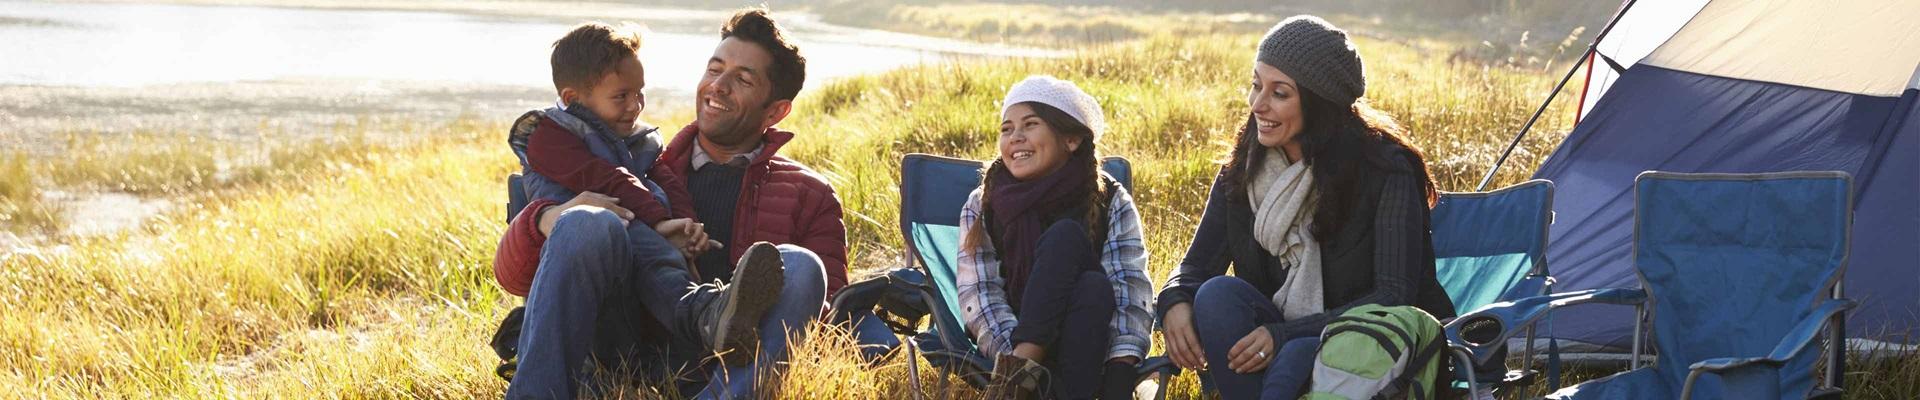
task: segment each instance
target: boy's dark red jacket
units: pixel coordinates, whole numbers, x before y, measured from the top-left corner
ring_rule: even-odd
[[[777,151],[794,138],[795,134],[776,129],[766,131],[764,147],[747,168],[734,218],[732,244],[743,244],[764,241],[779,244],[793,244],[809,249],[820,258],[827,280],[827,298],[831,299],[847,282],[846,236],[841,205],[833,189],[823,177],[799,163],[778,155]],[[536,199],[514,218],[497,251],[494,268],[497,281],[510,293],[524,296],[532,281],[545,238],[538,230],[534,217],[544,208],[561,202],[548,199]],[[675,135],[650,173],[671,194],[675,191],[686,193],[683,177],[689,172],[692,149],[698,133],[695,125],[688,125]],[[549,155],[558,158],[582,160],[595,158],[580,148],[577,153]],[[727,248],[729,259],[737,261],[748,246],[734,245]],[[691,203],[669,198],[675,206]],[[672,184],[657,176],[672,176]]]

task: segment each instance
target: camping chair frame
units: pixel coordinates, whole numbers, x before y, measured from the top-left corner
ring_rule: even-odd
[[[1842,286],[1846,262],[1844,257],[1837,267],[1832,288],[1810,313],[1787,332],[1767,355],[1758,357],[1726,357],[1701,360],[1685,367],[1689,370],[1681,389],[1681,400],[1689,399],[1694,389],[1694,382],[1704,374],[1718,374],[1729,381],[1729,398],[1779,398],[1777,379],[1768,384],[1767,378],[1777,377],[1777,369],[1801,351],[1817,336],[1824,336],[1832,348],[1825,352],[1824,376],[1827,387],[1813,386],[1809,398],[1839,398],[1843,393],[1839,386],[1844,368],[1843,330],[1846,311],[1858,304],[1844,297]],[[1530,325],[1559,308],[1592,303],[1636,306],[1630,362],[1630,370],[1641,369],[1641,359],[1647,355],[1644,336],[1649,335],[1653,294],[1647,289],[1625,288],[1602,288],[1547,295],[1493,304],[1458,318],[1455,322],[1477,318],[1492,318]],[[1636,182],[1651,179],[1680,180],[1715,180],[1754,181],[1759,180],[1821,178],[1843,180],[1848,189],[1846,225],[1851,225],[1853,197],[1850,175],[1836,171],[1815,171],[1747,174],[1707,173],[1677,173],[1649,171],[1638,175]],[[1640,204],[1636,204],[1636,242],[1639,236]],[[1457,337],[1457,326],[1449,324],[1448,337]],[[1759,385],[1738,386],[1734,383],[1763,382]],[[1504,331],[1499,341],[1505,342],[1508,333]]]
[[[928,362],[946,374],[957,374],[974,387],[985,387],[991,376],[992,361],[979,353],[954,307],[950,307],[939,286],[943,278],[923,261],[923,250],[917,244],[914,236],[915,210],[910,206],[920,200],[915,197],[922,194],[912,186],[920,184],[910,172],[913,163],[934,163],[979,171],[985,164],[979,161],[926,154],[914,153],[903,157],[901,167],[900,193],[901,197],[900,226],[906,249],[904,261],[909,268],[924,275],[920,288],[929,310],[929,327],[905,341],[911,353],[923,353]],[[1166,380],[1180,372],[1166,356],[1144,358],[1137,370],[1143,378],[1156,373],[1159,388],[1156,398],[1164,398]],[[1131,164],[1121,157],[1106,157],[1101,162],[1102,170],[1120,181],[1123,187],[1131,189]],[[941,348],[923,351],[919,350],[921,340],[938,344]],[[949,381],[943,378],[941,392],[951,394],[946,386]],[[953,206],[951,212],[957,215],[961,207]],[[978,185],[977,171],[974,180],[968,185]],[[953,204],[962,204],[966,200],[962,197]],[[914,382],[918,393],[918,382],[916,374]],[[943,282],[954,286],[957,282]]]
[[[1444,321],[1449,355],[1463,367],[1456,374],[1456,378],[1466,382],[1469,393],[1477,393],[1484,382],[1502,385],[1525,385],[1531,383],[1535,371],[1524,369],[1499,381],[1482,382],[1473,367],[1490,361],[1496,350],[1508,347],[1508,339],[1517,334],[1524,335],[1525,345],[1522,349],[1522,359],[1531,364],[1537,324],[1530,321],[1518,324],[1507,324],[1503,321],[1498,339],[1484,343],[1471,343],[1460,338],[1459,333],[1468,323],[1476,320],[1463,317],[1471,312],[1461,312],[1462,317]],[[1552,203],[1555,186],[1551,181],[1535,179],[1487,192],[1442,192],[1441,197],[1443,203],[1450,199],[1473,200],[1508,196],[1531,190],[1544,190],[1537,218],[1538,251],[1530,255],[1531,267],[1520,279],[1504,289],[1500,301],[1551,294],[1552,279],[1544,251],[1548,241],[1548,227],[1552,221]]]

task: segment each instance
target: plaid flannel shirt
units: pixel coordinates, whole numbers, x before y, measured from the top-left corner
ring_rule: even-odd
[[[1101,250],[1100,263],[1113,288],[1117,308],[1110,323],[1111,338],[1108,359],[1129,356],[1144,358],[1150,344],[1153,292],[1145,269],[1148,257],[1139,216],[1129,193],[1121,186],[1113,195],[1110,205],[1110,229]],[[1000,261],[991,243],[983,243],[976,248],[962,247],[958,252],[956,278],[963,317],[969,331],[988,358],[1012,351],[1011,334],[1017,323],[1007,299],[1004,279],[1000,273]],[[959,221],[960,237],[964,238],[971,234],[979,217],[982,189],[975,188],[965,203]]]

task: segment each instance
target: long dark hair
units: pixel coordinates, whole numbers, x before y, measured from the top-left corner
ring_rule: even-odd
[[[1364,172],[1363,161],[1384,170],[1411,172],[1419,176],[1429,208],[1438,200],[1433,179],[1418,148],[1404,139],[1406,131],[1388,115],[1358,100],[1352,106],[1341,106],[1310,90],[1301,89],[1304,128],[1294,139],[1300,142],[1303,161],[1310,164],[1320,204],[1339,205],[1353,202],[1360,194],[1359,180]],[[1237,139],[1223,174],[1233,201],[1247,202],[1250,182],[1265,161],[1266,151],[1258,141],[1254,117],[1250,114]],[[1331,238],[1340,231],[1349,207],[1316,207],[1311,233],[1320,238]],[[1389,159],[1390,155],[1403,155],[1412,165],[1412,171],[1407,171],[1402,160]],[[1402,152],[1382,147],[1398,147]]]
[[[1066,138],[1080,138],[1083,144],[1071,153],[1068,160],[1089,163],[1090,179],[1085,179],[1078,191],[1085,194],[1086,224],[1090,242],[1103,243],[1105,238],[1096,236],[1105,231],[1108,223],[1106,216],[1107,206],[1104,202],[1109,195],[1103,182],[1093,132],[1090,128],[1062,110],[1039,102],[1021,102],[1033,110],[1034,114],[1057,135]],[[1005,173],[1007,168],[997,156],[982,177],[981,211],[969,236],[964,239],[963,247],[974,247],[981,243],[982,235],[992,236],[987,225],[994,212],[991,197],[998,180],[995,176]],[[1004,247],[995,242],[996,249]]]

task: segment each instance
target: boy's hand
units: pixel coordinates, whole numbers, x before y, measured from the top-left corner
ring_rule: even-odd
[[[675,249],[684,249],[692,243],[696,235],[703,235],[703,229],[690,218],[681,218],[677,219],[667,219],[653,225],[653,229],[665,238]]]

